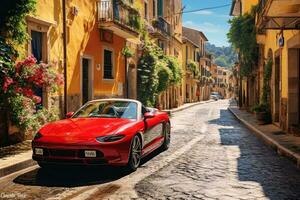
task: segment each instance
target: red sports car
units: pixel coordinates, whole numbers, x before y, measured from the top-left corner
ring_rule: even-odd
[[[136,170],[140,163],[142,157],[159,148],[162,150],[168,149],[170,142],[170,121],[167,114],[156,109],[143,106],[139,101],[124,99],[103,99],[88,102],[77,111],[73,112],[67,114],[67,119],[62,120],[48,124],[41,128],[35,136],[32,142],[33,154],[33,159],[36,160],[41,167],[46,167],[63,164],[104,165],[117,165],[126,166],[131,170]]]

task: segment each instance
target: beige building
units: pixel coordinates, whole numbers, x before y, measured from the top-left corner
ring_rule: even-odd
[[[206,56],[205,44],[208,40],[204,34],[200,31],[185,27],[183,27],[183,36],[184,40],[183,53],[183,65],[186,73],[184,73],[186,78],[186,82],[183,86],[183,91],[185,94],[185,102],[192,102],[204,100],[208,100],[210,93],[210,87],[207,80],[210,75],[209,70],[211,63],[211,59],[207,54]],[[196,70],[193,73],[189,67],[193,63],[197,65]]]

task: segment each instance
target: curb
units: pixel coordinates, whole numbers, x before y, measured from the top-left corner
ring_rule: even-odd
[[[201,101],[190,105],[185,107],[181,107],[169,110],[163,110],[161,111],[166,112],[170,115],[177,112],[187,109],[188,109],[195,106],[208,103],[215,102],[214,100],[208,100],[206,101]]]
[[[250,130],[252,131],[258,136],[263,139],[265,143],[276,150],[279,155],[283,155],[295,161],[298,168],[300,168],[300,155],[296,154],[298,153],[293,152],[280,144],[278,142],[264,134],[264,133],[240,117],[229,107],[228,110],[241,122]]]
[[[18,163],[16,163],[10,166],[5,167],[1,169],[0,170],[0,178],[2,178],[3,177],[11,174],[24,169],[30,167],[37,164],[36,163],[34,160],[30,159],[29,159]]]

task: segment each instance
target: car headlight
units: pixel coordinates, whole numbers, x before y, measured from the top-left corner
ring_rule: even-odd
[[[126,136],[124,135],[111,135],[107,136],[98,137],[95,139],[99,142],[114,142],[122,139]]]
[[[35,137],[34,135],[34,140],[38,139],[42,137],[42,134],[38,132],[39,133],[36,133]]]

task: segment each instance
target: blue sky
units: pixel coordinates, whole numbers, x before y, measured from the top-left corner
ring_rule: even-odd
[[[228,20],[232,17],[229,16],[230,9],[230,5],[226,7],[210,10],[206,10],[200,11],[193,13],[183,13],[183,25],[190,28],[196,29],[202,31],[206,35],[209,40],[209,42],[218,46],[229,46],[227,39],[226,33],[228,32],[229,28]],[[184,11],[195,10],[195,9],[211,7],[227,4],[231,4],[232,0],[182,0],[182,5],[187,7],[185,7]]]

